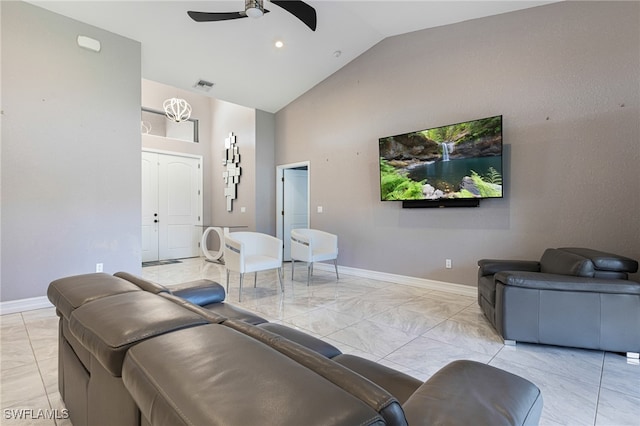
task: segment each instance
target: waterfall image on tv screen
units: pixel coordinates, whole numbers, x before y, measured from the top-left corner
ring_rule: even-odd
[[[503,194],[502,183],[502,115],[428,129],[379,139],[381,200],[425,200],[501,198]]]

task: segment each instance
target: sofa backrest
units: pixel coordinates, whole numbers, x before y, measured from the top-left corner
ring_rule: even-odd
[[[67,319],[75,309],[91,301],[121,293],[136,292],[142,291],[139,287],[125,280],[110,275],[105,273],[92,273],[67,277],[55,280],[51,282],[47,290],[47,297],[56,308],[57,312]]]
[[[590,277],[610,279],[628,279],[628,273],[635,273],[638,269],[638,262],[632,259],[622,256],[593,249],[568,247],[569,248],[546,249],[540,261],[540,272],[546,273],[584,277]]]
[[[209,324],[181,330],[147,340],[131,348],[125,358],[122,376],[124,384],[147,421],[154,425],[191,425],[220,424],[292,426],[306,425],[382,425],[386,422],[377,412],[360,399],[334,383],[261,341],[223,324]]]
[[[145,291],[139,291],[105,297],[84,304],[72,312],[69,322],[70,331],[92,354],[113,377],[120,377],[124,356],[130,347],[146,339],[181,329],[209,323],[207,319],[198,313],[187,309],[173,301]]]
[[[589,259],[594,264],[594,276],[598,278],[621,279],[628,279],[628,274],[638,272],[638,262],[630,258],[614,254],[592,249],[584,248],[567,247],[557,249],[559,250],[579,255]]]
[[[362,401],[381,415],[387,425],[408,425],[402,408],[396,398],[377,385],[356,373],[318,353],[268,330],[263,327],[258,327],[235,320],[229,320],[223,324],[264,343],[274,349],[321,376]]]

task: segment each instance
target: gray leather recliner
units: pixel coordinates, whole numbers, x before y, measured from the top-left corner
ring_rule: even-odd
[[[638,358],[640,351],[640,283],[628,280],[628,274],[638,272],[638,262],[627,257],[585,248],[546,249],[540,261],[483,259],[478,262],[478,303],[487,318],[507,343],[525,342],[601,350],[615,352],[626,352],[628,357]]]

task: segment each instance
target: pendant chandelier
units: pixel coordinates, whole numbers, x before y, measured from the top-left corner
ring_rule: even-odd
[[[176,122],[180,122],[185,121],[189,119],[192,111],[191,107],[187,101],[183,99],[171,98],[164,101],[163,108],[167,117],[171,120]]]

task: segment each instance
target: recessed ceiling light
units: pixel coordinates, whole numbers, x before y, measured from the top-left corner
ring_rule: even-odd
[[[275,42],[275,47],[278,48],[282,48],[284,45],[283,41],[279,40]]]

